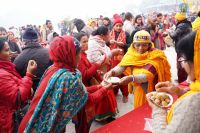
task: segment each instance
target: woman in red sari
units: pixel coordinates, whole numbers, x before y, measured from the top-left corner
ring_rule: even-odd
[[[49,49],[50,57],[54,64],[48,69],[43,76],[42,80],[41,80],[30,106],[29,110],[24,117],[22,121],[18,130],[19,133],[28,132],[57,132],[59,133],[64,131],[66,125],[77,113],[85,104],[88,98],[92,97],[87,93],[86,89],[81,80],[81,76],[80,72],[76,69],[78,62],[80,58],[80,52],[81,48],[79,42],[75,39],[69,36],[63,36],[61,37],[56,37],[52,42]]]
[[[18,73],[15,68],[15,66],[11,61],[11,52],[9,48],[8,42],[1,40],[0,41],[0,76],[1,74],[0,81],[1,85],[0,86],[0,133],[10,133],[17,132],[12,128],[14,128],[13,121],[13,114],[17,109],[18,108],[16,104],[19,103],[23,103],[27,101],[31,96],[31,92],[32,82],[33,73],[36,69],[37,65],[35,61],[29,61],[27,69],[26,76],[22,78]],[[17,95],[20,95],[20,101],[17,101]]]
[[[108,85],[101,83],[102,79],[100,73],[99,75],[98,70],[102,63],[101,61],[94,63],[90,63],[85,52],[88,48],[88,37],[85,33],[81,32],[76,35],[76,38],[80,41],[81,47],[81,58],[78,65],[78,68],[81,72],[82,76],[82,80],[84,84],[87,88],[87,90],[90,94],[94,96],[93,99],[88,99],[88,101],[86,105],[81,110],[77,115],[77,119],[74,119],[73,122],[75,122],[76,126],[76,132],[79,133],[88,133],[93,119],[96,118],[98,119],[107,118],[115,115],[116,109],[116,105],[117,105],[113,90],[108,90],[109,88],[112,89],[112,87],[109,83]],[[107,89],[106,92],[102,90]],[[92,90],[90,89],[93,88]]]
[[[123,22],[121,18],[119,17],[115,17],[114,19],[113,28],[111,32],[110,33],[110,47],[111,51],[113,49],[117,49],[117,48],[121,49],[121,53],[118,55],[113,57],[112,60],[112,68],[113,68],[118,65],[123,57],[125,52],[125,48],[126,46],[129,42],[128,38],[126,34],[128,34],[122,29],[123,27]],[[125,104],[128,100],[128,87],[127,85],[121,86],[123,85],[119,86],[115,88],[114,87],[115,94],[117,94],[119,89],[121,90],[123,97],[123,99],[122,99]],[[121,77],[124,75],[119,76]]]

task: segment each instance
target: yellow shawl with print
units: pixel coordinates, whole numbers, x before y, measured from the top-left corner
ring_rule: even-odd
[[[153,65],[158,75],[158,80],[159,82],[172,80],[171,79],[170,66],[165,55],[163,51],[157,49],[150,51],[145,52],[144,54],[139,54],[132,46],[130,47],[129,47],[128,51],[124,56],[122,60],[118,65],[121,66],[125,66],[128,68],[124,71],[124,75],[128,75],[145,74],[147,77],[148,82],[148,86],[147,91],[149,92],[153,91],[154,87],[153,81],[154,77],[154,75],[150,72],[149,71],[142,68],[139,68],[148,64],[149,64]],[[136,108],[142,106],[146,101],[145,93],[143,89],[142,88],[141,84],[132,82],[132,83],[129,84],[128,87],[130,93],[133,93],[133,85],[134,87],[134,108]]]
[[[164,81],[169,81],[171,78],[170,67],[171,69],[169,62],[168,64],[167,58],[164,53],[163,51],[157,49],[150,51],[148,51],[143,54],[141,54],[137,53],[135,49],[131,46],[132,47],[129,47],[128,51],[124,56],[122,60],[118,65],[121,66],[128,66],[124,73],[126,75],[130,75],[132,74],[131,67],[140,67],[144,66],[148,64],[150,64],[154,66],[157,72],[158,76],[158,80],[159,82]]]

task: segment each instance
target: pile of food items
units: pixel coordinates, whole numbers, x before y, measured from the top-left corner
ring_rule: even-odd
[[[147,98],[148,98],[155,104],[160,107],[168,107],[172,104],[172,100],[173,100],[171,95],[167,94],[168,93],[158,92],[152,92],[147,94]]]

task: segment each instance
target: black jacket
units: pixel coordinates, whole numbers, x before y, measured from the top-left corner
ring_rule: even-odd
[[[174,32],[170,34],[170,36],[173,40],[175,43],[175,49],[176,47],[176,46],[179,40],[192,31],[192,26],[191,22],[186,19],[182,21],[178,23],[177,22],[176,28]]]
[[[19,46],[14,42],[9,41],[8,43],[11,51],[13,52],[17,52],[17,54],[20,54],[21,52]],[[13,62],[15,58],[13,56],[11,59],[12,63]]]
[[[30,60],[35,60],[37,64],[37,69],[35,73],[35,75],[38,77],[34,78],[33,79],[33,89],[36,90],[39,82],[42,76],[45,71],[52,63],[49,58],[49,56],[48,49],[44,48],[42,48],[40,44],[36,43],[31,43],[33,44],[27,44],[23,49],[21,54],[17,56],[15,60],[14,59],[14,64],[16,64],[16,68],[18,72],[19,72],[22,77],[25,76],[27,68],[28,62]]]
[[[21,54],[19,53],[21,52],[19,46],[14,42],[9,41],[8,43],[11,51],[13,52],[17,52],[17,54]]]
[[[130,34],[128,32],[124,32],[126,33],[126,44],[124,46],[124,52],[125,54],[128,50],[128,49],[130,46],[132,42],[132,40]],[[116,37],[116,41],[117,39],[119,35],[119,33]]]

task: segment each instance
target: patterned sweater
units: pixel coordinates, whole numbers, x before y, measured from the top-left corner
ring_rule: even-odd
[[[97,36],[91,36],[88,43],[88,50],[86,51],[88,60],[92,63],[95,63],[99,61],[105,62],[106,59],[110,59],[112,56],[110,48],[108,47],[102,39]]]

